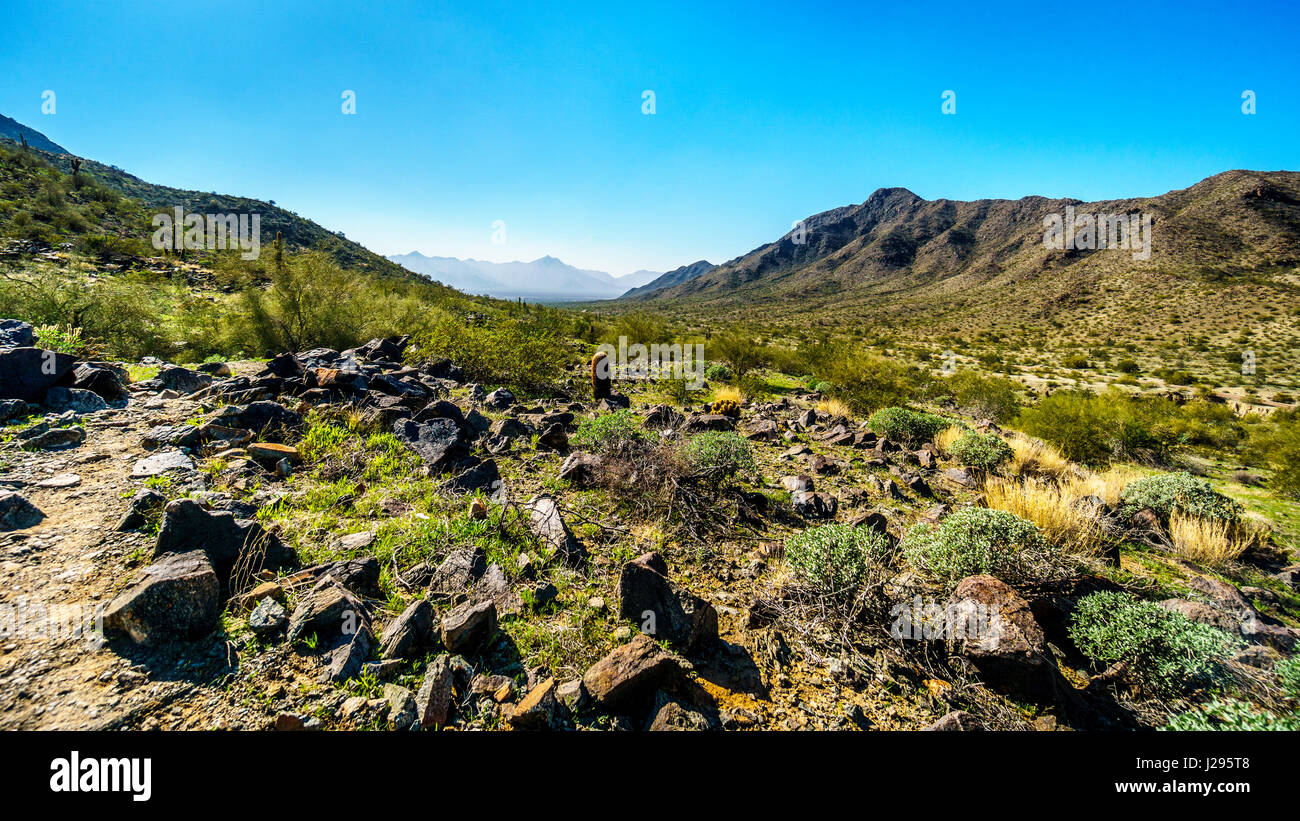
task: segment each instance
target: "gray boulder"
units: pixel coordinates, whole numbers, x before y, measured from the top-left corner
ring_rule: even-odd
[[[170,555],[143,570],[131,580],[130,587],[111,602],[104,614],[105,629],[125,633],[138,644],[155,645],[172,639],[196,639],[208,634],[217,626],[221,609],[220,586],[216,572],[206,554],[199,549],[190,552]]]

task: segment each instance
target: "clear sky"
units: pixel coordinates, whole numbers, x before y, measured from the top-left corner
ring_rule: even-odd
[[[927,198],[1063,196],[1097,199],[1160,194],[1230,168],[1300,170],[1300,4],[1293,2],[893,3],[526,3],[148,2],[0,2],[0,112],[38,129],[70,150],[162,184],[270,199],[385,254],[410,252],[505,261],[546,255],[619,274],[642,268],[665,270],[702,258],[722,262],[781,235],[800,217],[865,199],[876,187],[904,186]],[[343,91],[356,93],[356,115],[341,113]],[[1256,115],[1240,111],[1246,89],[1256,92]],[[56,92],[54,115],[40,112],[44,90]],[[945,90],[956,92],[956,114],[941,113]],[[645,90],[655,91],[655,114],[642,113]],[[505,245],[491,241],[496,220],[505,222]]]

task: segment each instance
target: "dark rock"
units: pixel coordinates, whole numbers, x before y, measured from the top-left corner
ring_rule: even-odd
[[[126,398],[129,394],[122,378],[115,371],[105,367],[98,367],[83,363],[76,366],[72,373],[72,388],[90,391],[106,400],[111,401],[116,401]]]
[[[1044,632],[1036,620],[1028,603],[1009,586],[992,576],[976,575],[961,580],[949,601],[949,638],[960,653],[970,659],[979,670],[987,685],[1000,692],[1020,695],[1033,699],[1050,700],[1054,692],[1054,670]]]
[[[801,491],[792,494],[792,500],[794,511],[804,517],[817,519],[834,517],[838,507],[838,502],[835,497],[823,492],[815,492]]]
[[[427,667],[421,686],[415,698],[416,710],[419,725],[424,728],[443,728],[449,723],[454,702],[454,672],[450,655],[444,653],[435,658]]]
[[[46,517],[43,512],[21,495],[11,492],[0,493],[0,531],[8,531],[26,529],[40,523]]]
[[[689,653],[701,651],[718,640],[718,616],[712,604],[678,586],[668,579],[666,563],[659,554],[651,552],[625,564],[619,574],[620,617],[636,622],[644,633],[666,640]]]
[[[415,658],[417,652],[425,642],[431,630],[433,619],[433,610],[431,605],[426,599],[419,599],[408,606],[404,612],[387,626],[381,635],[380,642],[381,656],[386,659],[398,659]]]
[[[170,553],[181,553],[199,549],[207,554],[223,583],[228,580],[237,562],[242,570],[250,575],[262,569],[277,570],[294,566],[297,562],[293,551],[276,536],[268,532],[255,520],[238,520],[228,512],[205,510],[192,499],[173,500],[165,509],[155,548],[155,558]]]
[[[111,601],[104,615],[104,628],[125,633],[138,644],[154,645],[173,639],[196,639],[208,634],[217,626],[221,607],[219,580],[208,557],[200,549],[185,553],[170,555],[143,570],[131,579],[129,588]]]
[[[553,423],[538,436],[537,444],[541,447],[560,452],[567,452],[569,446],[568,442],[568,438],[563,425],[558,423]]]
[[[68,354],[31,347],[0,348],[0,399],[18,399],[28,402],[37,402],[43,398],[47,390],[60,382],[76,365],[75,359]]]
[[[401,420],[393,424],[393,434],[413,451],[436,473],[445,473],[470,455],[468,445],[459,427],[453,420],[442,418],[420,424],[407,420]]]
[[[319,642],[329,644],[341,636],[348,639],[370,620],[362,602],[334,579],[326,577],[322,579],[315,587],[299,600],[289,621],[287,636],[290,643],[315,634]]]
[[[586,561],[586,551],[570,532],[553,499],[544,495],[532,499],[524,506],[530,517],[530,528],[534,535],[541,539],[546,548],[564,563],[573,567]]]
[[[526,425],[516,418],[512,417],[507,417],[491,423],[489,428],[489,432],[496,436],[504,437],[508,439],[512,439],[531,435],[531,431]]]
[[[383,596],[380,585],[381,567],[375,556],[365,556],[357,558],[338,561],[327,566],[321,576],[335,579],[348,590],[357,595],[377,599]],[[356,545],[368,546],[373,540],[373,535],[369,530],[343,537],[340,541],[340,546],[344,549],[365,549]]]
[[[673,686],[683,671],[682,660],[664,649],[648,636],[639,633],[631,642],[616,649],[594,664],[583,676],[583,683],[595,706],[607,712],[624,712],[636,709],[639,703],[648,702],[657,690]]]
[[[337,684],[358,677],[373,648],[374,639],[369,627],[363,624],[354,633],[338,646],[331,650],[326,668],[326,680]]]
[[[288,625],[289,615],[283,606],[273,598],[268,596],[260,601],[249,616],[249,627],[258,638],[267,639],[273,637],[281,633]]]
[[[452,596],[466,592],[486,571],[486,557],[481,547],[474,545],[456,549],[434,570],[428,587],[432,592]]]
[[[600,456],[584,453],[573,453],[568,456],[562,464],[559,471],[559,479],[573,482],[577,486],[583,487],[591,485],[599,474],[603,461]]]
[[[515,403],[516,399],[514,394],[505,388],[500,388],[493,391],[486,396],[484,400],[484,404],[492,408],[499,410],[503,410],[510,407]]]
[[[214,380],[211,375],[176,366],[164,366],[159,372],[156,378],[166,389],[173,390],[185,396],[211,386]]]
[[[468,602],[454,608],[443,617],[441,623],[441,632],[443,644],[449,651],[459,654],[471,654],[485,648],[497,631],[497,616],[495,603],[491,601]]]
[[[653,407],[643,415],[643,424],[646,428],[664,430],[680,428],[685,423],[685,418],[670,406],[665,404],[661,404]]]
[[[33,326],[26,322],[14,319],[0,319],[0,348],[13,348],[34,347],[37,343],[37,337]]]
[[[466,493],[482,490],[490,493],[496,491],[501,486],[501,479],[497,464],[494,460],[488,459],[463,471],[447,483],[447,489],[457,492]]]

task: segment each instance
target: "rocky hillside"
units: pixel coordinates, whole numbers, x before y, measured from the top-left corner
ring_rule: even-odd
[[[0,660],[0,728],[485,729],[1122,729],[1212,726],[1225,721],[1294,722],[1300,566],[1268,529],[1246,529],[1241,506],[1195,477],[1092,474],[1031,441],[945,407],[884,410],[864,420],[804,389],[759,402],[730,395],[707,406],[659,402],[652,384],[630,380],[597,401],[575,371],[569,395],[535,400],[470,382],[459,363],[427,356],[408,338],[376,339],[350,350],[315,349],[262,360],[201,365],[87,362],[43,348],[29,325],[0,323],[0,571],[6,604],[25,601],[101,615],[106,638],[26,630],[7,637]],[[1190,514],[1249,538],[1228,556],[1190,558],[1177,528]],[[1023,504],[1032,490],[1065,500],[1044,517]]]
[[[149,221],[153,213],[183,207],[185,211],[206,214],[261,214],[262,247],[269,246],[279,232],[290,249],[310,249],[327,253],[343,268],[402,279],[414,278],[411,272],[335,232],[270,202],[213,192],[189,191],[147,182],[114,166],[72,156],[32,129],[15,123],[27,136],[30,148],[25,153],[35,164],[18,162],[18,140],[0,128],[0,146],[8,150],[1,156],[0,181],[5,184],[4,198],[14,214],[23,211],[38,213],[59,208],[63,200],[95,196],[111,211],[135,213],[134,221],[97,221],[93,212],[87,219],[53,220],[49,228],[61,239],[75,240],[89,233],[107,233],[147,245],[152,233]],[[90,182],[85,197],[73,182],[73,160],[80,161],[79,176]],[[59,172],[52,177],[46,168]],[[23,233],[9,230],[10,235]]]
[[[655,292],[680,284],[688,282],[717,267],[705,260],[700,260],[665,273],[645,284],[639,287],[629,289],[621,298],[627,299],[640,297],[644,298]]]
[[[796,231],[692,279],[648,294],[649,304],[676,309],[707,305],[711,311],[762,305],[785,316],[854,312],[905,326],[923,321],[942,330],[1013,326],[1021,322],[1096,320],[1115,332],[1125,333],[1139,317],[1149,320],[1184,317],[1209,297],[1215,300],[1221,318],[1271,300],[1293,305],[1300,294],[1300,173],[1234,170],[1210,177],[1189,188],[1154,197],[1099,202],[1031,197],[1016,200],[928,201],[903,188],[879,189],[864,202],[813,215],[804,221],[805,243]],[[1048,249],[1043,244],[1045,215],[1064,214],[1068,206],[1078,214],[1151,214],[1153,223],[1150,259],[1135,259],[1128,250]]]

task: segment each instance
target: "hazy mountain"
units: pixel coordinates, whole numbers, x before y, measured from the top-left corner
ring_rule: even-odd
[[[678,268],[658,276],[645,284],[638,287],[634,287],[623,294],[621,298],[643,298],[658,290],[690,281],[715,268],[713,264],[705,260],[698,261]]]
[[[392,255],[387,258],[410,270],[468,293],[505,298],[520,298],[539,301],[579,301],[611,299],[660,276],[657,272],[639,271],[618,278],[602,271],[579,269],[549,255],[526,263],[519,261],[502,263],[450,257],[426,256],[416,251],[406,254]]]
[[[4,115],[0,115],[0,138],[10,139],[16,142],[21,142],[20,135],[25,136],[27,144],[32,148],[56,154],[70,154],[67,150],[53,142],[43,134]]]

